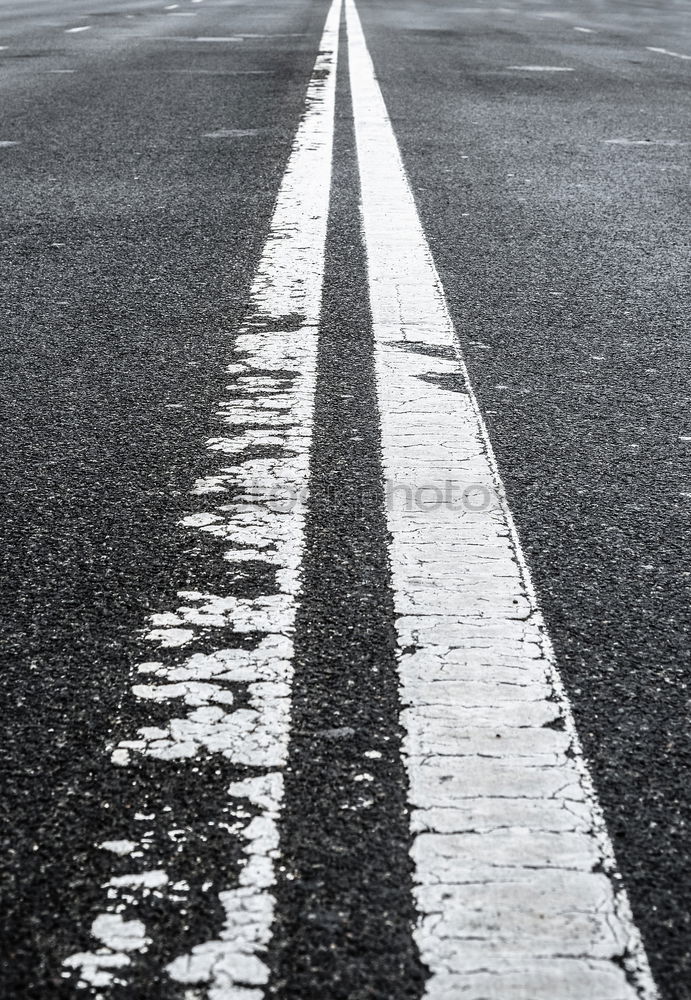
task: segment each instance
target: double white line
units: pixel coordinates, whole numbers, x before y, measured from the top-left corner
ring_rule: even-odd
[[[650,1000],[657,995],[593,791],[483,421],[461,358],[441,286],[419,218],[353,1],[346,0],[349,65],[362,195],[363,237],[367,257],[385,476],[404,488],[391,490],[388,516],[413,829],[418,948],[430,974],[425,995],[431,1000]],[[261,1000],[269,972],[262,960],[274,917],[273,885],[289,728],[292,639],[303,547],[304,502],[277,511],[275,499],[306,496],[329,195],[341,0],[333,0],[300,123],[230,372],[247,392],[220,405],[225,432],[208,446],[234,461],[195,486],[195,493],[221,502],[186,519],[186,527],[218,536],[230,561],[265,560],[277,569],[278,592],[251,600],[203,593],[183,593],[177,609],[154,617],[149,639],[178,657],[146,664],[135,695],[163,702],[183,696],[193,711],[155,730],[141,730],[114,750],[115,762],[126,766],[137,753],[169,760],[216,752],[247,768],[247,778],[229,789],[230,797],[249,802],[258,813],[243,829],[245,860],[239,884],[220,893],[227,920],[219,938],[199,945],[167,966],[167,974],[213,1000]],[[125,981],[133,952],[147,949],[147,927],[121,915],[136,905],[140,882],[109,882],[109,904],[93,926],[95,950],[69,958],[85,982],[104,987]],[[229,623],[238,632],[260,632],[264,637],[254,650],[219,648],[180,659],[178,649]],[[493,498],[488,510],[439,501],[451,482]],[[232,709],[232,684],[248,684],[251,708]],[[271,444],[277,457],[257,460],[252,447]],[[150,890],[165,892],[165,871],[152,880]]]

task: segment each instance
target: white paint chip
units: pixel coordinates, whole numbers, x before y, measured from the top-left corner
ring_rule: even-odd
[[[19,141],[5,140],[0,140],[0,148],[8,148],[17,146],[20,144]]]
[[[67,958],[64,963],[67,969],[78,969],[80,973],[79,987],[107,988],[120,982],[119,975],[121,970],[130,964],[129,952],[144,951],[149,943],[143,922],[136,920],[126,920],[119,914],[100,914],[93,922],[91,928],[92,937],[103,946],[96,953],[78,953]]]
[[[413,828],[414,894],[419,916],[415,936],[422,962],[431,971],[423,994],[427,1000],[508,1000],[582,1000],[586,997],[638,1000],[657,996],[643,948],[615,869],[612,850],[592,787],[481,413],[460,354],[444,294],[419,217],[353,2],[346,0],[350,77],[361,186],[362,219],[367,260],[385,479],[406,488],[390,491],[387,513],[403,709],[401,717]],[[409,505],[409,494],[442,486],[448,479],[486,496],[487,502],[472,509],[453,503]],[[438,381],[453,375],[462,383],[464,392],[447,392]]]
[[[125,839],[118,840],[113,840],[105,841],[100,844],[101,849],[109,851],[119,856],[125,856],[132,853],[138,846],[136,842]]]
[[[90,24],[85,26],[79,26],[67,29],[65,29],[65,33],[78,33],[86,31],[91,29]]]
[[[159,643],[164,647],[177,647],[189,643],[195,636],[194,630],[171,627],[169,628],[157,628],[152,630],[147,633],[146,638],[150,641]]]
[[[151,889],[161,888],[167,884],[169,880],[167,875],[164,871],[158,870],[136,873],[130,873],[120,876],[113,876],[106,885],[115,888],[119,887]]]
[[[95,919],[92,926],[92,934],[108,947],[115,951],[120,950],[124,951],[141,950],[146,942],[144,935],[144,925],[138,920],[125,921],[119,914],[104,914]]]

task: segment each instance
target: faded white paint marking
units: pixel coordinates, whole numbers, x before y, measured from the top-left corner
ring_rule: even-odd
[[[670,139],[637,139],[615,138],[613,139],[603,140],[605,144],[613,145],[646,147],[659,146],[673,147],[688,144],[680,140]]]
[[[243,36],[198,36],[190,39],[178,39],[180,40],[198,42],[220,43],[231,42],[239,42],[243,41]]]
[[[69,29],[65,29],[65,33],[78,33],[92,29],[90,25],[82,26],[74,27]]]
[[[237,138],[253,136],[260,134],[265,130],[257,128],[251,129],[229,129],[220,129],[213,132],[204,133],[205,138],[223,139],[224,138]]]
[[[579,26],[574,26],[573,30],[582,33],[597,33],[592,29],[588,28]]]
[[[239,76],[260,75],[274,75],[274,70],[239,70],[217,69],[185,68],[183,69],[171,69],[156,71],[174,74],[209,75],[219,76],[222,75]]]
[[[460,355],[440,282],[418,215],[353,1],[346,0],[350,73],[360,174],[364,236],[368,266],[385,479],[401,488],[389,490],[388,521],[403,704],[404,748],[410,785],[418,924],[415,933],[422,960],[431,972],[424,995],[431,1000],[503,1000],[519,996],[535,1000],[631,999],[656,996],[643,948],[617,875],[611,845],[597,804],[481,414]],[[450,479],[485,498],[485,504],[411,504],[408,499],[426,489],[441,497]],[[448,391],[449,375],[460,381],[461,391]]]
[[[574,67],[554,66],[524,65],[511,65],[506,67],[507,69],[516,71],[535,72],[574,72]]]
[[[664,48],[647,46],[647,50],[656,53],[684,60],[691,60],[691,55],[675,52]]]
[[[17,146],[20,144],[19,141],[5,140],[0,140],[0,148],[8,148]]]
[[[209,453],[219,458],[218,472],[196,483],[193,494],[201,508],[183,519],[182,528],[217,540],[228,562],[260,561],[275,581],[268,593],[252,598],[194,590],[179,591],[177,607],[151,615],[145,638],[156,647],[153,657],[139,665],[133,696],[157,707],[157,725],[143,726],[112,749],[112,763],[125,768],[138,758],[182,762],[215,753],[248,773],[228,789],[234,823],[219,823],[233,843],[240,839],[244,860],[237,884],[224,887],[218,896],[225,918],[216,938],[199,943],[165,968],[172,980],[190,986],[195,1000],[260,1000],[269,973],[263,957],[271,932],[275,904],[272,889],[289,733],[294,620],[299,593],[316,375],[317,347],[331,174],[336,72],[341,0],[333,0],[306,97],[306,105],[277,198],[269,234],[251,291],[248,313],[236,339],[227,399],[217,405],[221,434],[208,440]],[[131,950],[144,950],[156,931],[130,920],[126,936],[105,937],[100,923],[91,930],[100,947],[68,958],[66,967],[79,970],[82,984],[128,986]],[[203,859],[187,877],[171,885],[164,869],[112,876],[107,883],[107,904],[100,920],[113,919],[125,906],[129,917],[149,894],[184,908],[192,880],[218,881],[218,871],[203,871]],[[107,851],[124,850],[124,837],[116,836],[102,845]],[[184,828],[172,831],[175,844],[186,836]],[[159,827],[159,816],[138,816]],[[230,646],[229,633],[245,641]],[[161,722],[161,705],[171,707]],[[226,641],[214,638],[220,629]]]

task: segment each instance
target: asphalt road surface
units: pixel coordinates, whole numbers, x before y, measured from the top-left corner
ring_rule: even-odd
[[[0,0],[0,300],[2,720],[0,996],[44,1000],[691,1000],[691,402],[689,158],[691,150],[691,3],[507,0],[507,6],[470,0],[184,0],[169,4],[121,0]]]

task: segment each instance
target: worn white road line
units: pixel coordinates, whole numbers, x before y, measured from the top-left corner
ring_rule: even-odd
[[[127,767],[138,754],[164,761],[194,760],[198,755],[219,754],[248,772],[227,790],[237,808],[233,829],[218,821],[236,845],[239,837],[245,859],[238,881],[219,894],[226,921],[217,939],[201,942],[166,966],[169,977],[190,987],[195,1000],[260,1000],[269,974],[262,955],[269,939],[274,909],[272,888],[289,732],[292,638],[302,550],[331,171],[337,53],[341,0],[334,0],[329,12],[306,99],[306,106],[279,192],[269,234],[253,285],[247,318],[236,341],[229,398],[218,405],[223,433],[207,442],[221,464],[216,474],[196,482],[193,493],[205,507],[184,519],[186,529],[209,533],[226,546],[224,556],[232,564],[263,561],[275,572],[275,589],[254,599],[194,591],[180,592],[180,606],[151,617],[146,637],[156,648],[156,660],[139,665],[140,681],[132,690],[137,698],[157,704],[172,702],[169,722],[142,728],[112,750],[113,763]],[[172,884],[166,871],[146,868],[152,835],[135,842],[117,830],[100,846],[118,858],[130,857],[134,872],[111,877],[106,884],[107,904],[92,925],[93,950],[69,956],[64,965],[79,970],[82,985],[104,989],[125,984],[134,953],[146,952],[156,931],[138,918],[138,904],[151,896],[185,909],[192,880],[219,879],[219,872],[190,872],[190,878]],[[221,649],[213,630],[230,629],[246,641]],[[166,816],[141,816],[149,826],[165,822]],[[246,707],[233,707],[239,692]],[[181,703],[190,709],[177,717]],[[178,841],[186,831],[173,830]]]
[[[442,287],[421,225],[353,1],[346,0],[349,56],[374,336],[385,479],[389,482],[388,524],[392,539],[390,552],[399,645],[405,741],[414,834],[415,896],[420,916],[415,938],[431,975],[425,992],[429,1000],[629,1000],[656,995],[646,957],[615,867],[612,850],[592,787],[481,414],[459,354]]]

